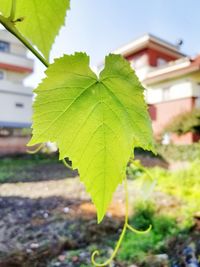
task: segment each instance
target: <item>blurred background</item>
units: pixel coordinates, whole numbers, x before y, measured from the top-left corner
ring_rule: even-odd
[[[200,100],[200,49],[199,18],[200,2],[196,0],[186,1],[174,0],[106,1],[85,0],[81,1],[71,0],[71,10],[67,13],[66,24],[61,30],[52,49],[50,61],[65,54],[70,54],[76,51],[86,51],[90,56],[91,69],[98,72],[102,69],[105,55],[112,52],[120,54],[129,61],[145,88],[145,97],[148,107],[156,142],[157,155],[136,148],[135,153],[136,161],[128,164],[127,171],[130,199],[130,222],[138,229],[145,229],[152,223],[153,230],[144,236],[128,233],[115,260],[110,266],[196,267],[200,265]],[[102,261],[110,255],[123,225],[124,215],[124,194],[123,187],[119,186],[104,220],[101,225],[97,225],[95,209],[78,178],[78,172],[66,168],[58,159],[58,153],[54,144],[47,144],[36,154],[27,153],[26,145],[31,135],[32,103],[34,99],[33,90],[45,75],[43,66],[17,39],[1,27],[0,32],[0,267],[50,267],[91,266],[90,253],[97,248],[102,249]]]

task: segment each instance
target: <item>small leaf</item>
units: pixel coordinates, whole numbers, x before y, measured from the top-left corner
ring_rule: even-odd
[[[16,22],[16,27],[32,44],[36,45],[38,49],[42,52],[45,58],[48,59],[51,48],[56,36],[58,33],[60,28],[64,23],[67,8],[69,9],[70,0],[55,0],[51,1],[39,0],[17,0],[16,3],[15,20],[19,18],[23,18],[22,22]],[[0,0],[0,9],[1,13],[5,16],[9,16],[12,2],[11,0]]]
[[[71,56],[65,56],[55,61],[46,71],[47,76],[35,91],[37,95],[34,105],[33,126],[33,136],[29,144],[32,145],[48,141],[56,142],[60,151],[60,159],[68,157],[72,160],[73,168],[78,168],[81,180],[85,185],[87,190],[90,194],[97,209],[98,217],[98,222],[100,222],[104,216],[113,194],[118,184],[122,182],[125,176],[126,166],[135,145],[143,147],[145,149],[153,149],[152,132],[149,116],[143,95],[143,89],[129,63],[119,55],[110,55],[106,57],[105,68],[100,74],[99,78],[93,73],[89,67],[89,57],[85,54],[79,52]]]

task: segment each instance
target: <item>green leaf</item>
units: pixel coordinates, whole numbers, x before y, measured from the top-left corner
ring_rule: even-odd
[[[46,59],[48,59],[51,48],[56,36],[58,33],[60,28],[64,23],[67,8],[69,9],[70,0],[55,0],[51,1],[37,0],[17,0],[16,3],[15,20],[19,18],[23,18],[23,21],[19,22],[16,22],[16,28],[31,42],[41,51]],[[11,7],[11,0],[0,0],[0,9],[1,13],[5,16],[9,16],[9,11]]]
[[[104,216],[113,194],[118,184],[122,182],[125,177],[127,163],[135,145],[140,146],[146,149],[153,149],[152,132],[150,121],[143,95],[143,89],[129,63],[119,55],[110,55],[106,57],[105,68],[100,74],[99,78],[93,73],[89,67],[89,57],[85,54],[79,52],[71,56],[65,56],[55,61],[46,71],[47,76],[35,91],[37,95],[34,105],[33,126],[33,136],[28,145],[32,145],[48,141],[56,142],[60,151],[60,160],[68,156],[72,161],[73,167],[79,170],[81,180],[85,185],[97,209],[98,217],[98,222],[100,222]]]

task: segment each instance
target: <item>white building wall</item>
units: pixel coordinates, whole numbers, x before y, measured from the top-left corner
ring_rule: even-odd
[[[25,127],[31,124],[32,108],[31,109],[32,103],[32,96],[29,94],[17,94],[0,91],[0,125],[2,125],[12,127],[17,127],[17,123],[20,127]]]
[[[33,67],[33,60],[32,60],[28,58],[13,54],[9,53],[1,52],[0,50],[0,62],[4,64],[11,65],[12,67],[12,65],[21,67],[26,68],[32,69]]]
[[[25,93],[29,94],[32,94],[32,88],[23,86],[24,85],[14,83],[7,80],[4,80],[0,81],[0,91],[2,91],[6,93],[7,92],[13,92],[14,94],[18,93],[21,94],[19,93],[23,94]]]
[[[146,75],[154,68],[149,65],[149,59],[147,54],[144,54],[144,55],[136,57],[130,61],[131,67],[135,70],[136,74],[138,77],[140,81],[144,80],[146,76]]]
[[[6,31],[0,31],[0,40],[1,44],[0,59],[1,66],[0,73],[1,71],[0,80],[0,127],[9,127],[16,128],[29,127],[31,123],[32,109],[32,99],[33,97],[32,88],[26,87],[23,84],[23,80],[29,75],[33,68],[33,61],[26,57],[26,49],[16,38]],[[4,51],[4,47],[6,48]]]
[[[27,74],[25,73],[20,73],[9,71],[4,71],[5,78],[6,80],[14,82],[14,83],[23,84],[23,80],[27,77]]]
[[[27,51],[25,47],[20,44],[14,43],[13,42],[10,46],[10,53],[15,54],[21,56],[26,56]]]
[[[183,79],[179,80],[173,80],[170,82],[160,84],[152,88],[147,87],[146,98],[147,103],[152,104],[158,103],[166,101],[174,100],[191,97],[200,96],[200,92],[199,88],[196,83],[195,84],[192,80],[186,79]]]
[[[6,42],[10,44],[10,53],[25,57],[27,52],[27,50],[15,36],[11,35],[8,31],[4,30],[1,30],[0,33],[0,40]]]

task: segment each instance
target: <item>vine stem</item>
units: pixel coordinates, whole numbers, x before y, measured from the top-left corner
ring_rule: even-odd
[[[15,17],[16,5],[16,0],[12,0],[11,11],[10,12],[10,16],[9,17],[10,21],[13,21]]]
[[[47,60],[40,54],[26,38],[19,32],[15,26],[15,24],[16,22],[12,20],[11,19],[15,12],[15,8],[16,0],[13,0],[12,8],[11,9],[11,13],[10,17],[7,18],[1,15],[0,16],[0,23],[11,33],[27,47],[42,63],[42,64],[48,68],[49,64]]]
[[[15,17],[16,3],[17,0],[12,0],[12,4],[10,14],[11,15],[7,18],[1,15],[0,16],[0,23],[11,33],[27,47],[40,61],[44,66],[48,68],[49,64],[47,60],[36,50],[33,46],[18,30],[15,26],[15,23],[21,21],[19,20],[15,20],[14,22]],[[148,233],[151,229],[151,224],[147,230],[143,231],[138,230],[128,224],[128,218],[129,211],[128,198],[127,177],[124,182],[125,194],[125,208],[126,206],[125,215],[125,220],[123,228],[119,238],[117,242],[113,252],[110,258],[103,263],[98,263],[95,261],[95,257],[99,255],[100,255],[99,251],[97,250],[92,253],[91,260],[94,266],[98,267],[105,266],[109,265],[115,257],[119,249],[124,237],[127,230],[128,229],[135,233],[140,234],[144,234]],[[41,144],[37,149],[33,151],[29,151],[29,153],[35,153],[39,151],[43,146],[43,144]],[[66,167],[71,168],[71,166],[67,164],[66,160],[64,158],[63,162]]]
[[[44,146],[43,142],[42,144],[41,144],[34,150],[27,150],[27,153],[31,154],[35,154],[41,150]]]
[[[124,237],[127,230],[128,229],[137,234],[145,234],[149,232],[151,230],[152,226],[150,225],[147,230],[142,231],[138,230],[133,227],[129,225],[128,221],[129,207],[129,199],[127,182],[127,178],[126,177],[124,181],[125,195],[125,219],[123,228],[119,238],[117,242],[113,252],[109,259],[102,263],[97,263],[95,259],[95,257],[100,255],[100,252],[97,250],[94,251],[91,256],[91,261],[94,266],[99,267],[104,266],[108,266],[112,261],[115,257],[119,249]]]

